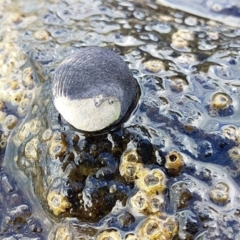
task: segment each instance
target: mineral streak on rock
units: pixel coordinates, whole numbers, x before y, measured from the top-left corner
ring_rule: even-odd
[[[105,48],[95,47],[83,48],[68,57],[57,67],[52,85],[53,99],[56,108],[66,121],[79,130],[90,132],[100,131],[108,127],[121,121],[128,111],[133,106],[138,94],[138,86],[136,81],[133,77],[125,62],[114,52]]]

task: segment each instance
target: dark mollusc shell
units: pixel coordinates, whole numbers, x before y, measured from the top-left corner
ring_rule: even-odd
[[[89,47],[81,49],[64,60],[56,69],[52,85],[53,99],[55,107],[65,120],[77,129],[89,132],[94,132],[102,130],[120,122],[133,106],[138,95],[139,89],[138,85],[127,65],[118,54],[108,49],[99,47]]]

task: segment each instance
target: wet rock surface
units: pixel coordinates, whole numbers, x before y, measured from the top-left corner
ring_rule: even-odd
[[[19,1],[16,7],[12,1],[4,1],[1,5],[1,20],[2,27],[0,31],[3,56],[1,60],[3,70],[0,80],[0,162],[2,167],[0,191],[2,206],[0,239],[61,239],[129,239],[168,239],[236,239],[240,229],[239,200],[239,168],[240,164],[239,109],[239,29],[226,26],[219,23],[167,8],[152,1],[93,1],[55,0],[44,2],[35,0],[34,4],[27,1]],[[84,134],[71,127],[59,114],[53,106],[50,90],[55,68],[69,55],[84,46],[96,46],[107,47],[120,54],[131,70],[141,89],[141,97],[135,109],[126,121],[112,131],[99,135]],[[23,58],[16,57],[16,52],[23,54]]]

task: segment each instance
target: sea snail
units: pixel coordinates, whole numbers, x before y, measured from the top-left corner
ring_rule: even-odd
[[[139,87],[127,65],[118,54],[108,49],[99,47],[87,47],[79,50],[65,59],[56,69],[52,84],[52,89],[53,101],[56,109],[69,124],[79,130],[90,132],[100,131],[116,124],[120,122],[133,108],[139,95]]]

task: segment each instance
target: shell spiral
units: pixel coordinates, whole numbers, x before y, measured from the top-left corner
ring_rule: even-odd
[[[52,84],[53,101],[56,108],[65,120],[74,127],[80,130],[90,132],[100,131],[118,123],[123,119],[136,102],[138,96],[139,88],[137,82],[133,76],[127,65],[118,54],[108,49],[99,47],[87,47],[79,50],[65,59],[56,69]]]

